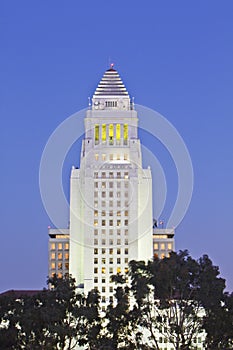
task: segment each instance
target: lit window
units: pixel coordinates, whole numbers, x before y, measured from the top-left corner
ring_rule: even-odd
[[[119,248],[117,248],[117,253],[118,255],[121,254],[121,249]]]
[[[102,161],[106,161],[106,154],[102,154]]]
[[[125,216],[128,216],[128,210],[125,210],[125,214],[124,212]]]
[[[121,216],[121,211],[117,211],[117,216]]]
[[[119,141],[120,141],[121,137],[121,125],[120,124],[116,124],[116,140]]]
[[[104,258],[102,258],[102,264],[106,264],[106,259]]]
[[[99,142],[99,125],[97,124],[95,124],[95,144],[98,144]]]
[[[102,141],[105,142],[106,140],[106,124],[102,124]]]
[[[121,220],[117,220],[117,226],[119,227],[121,224]]]
[[[69,253],[65,253],[65,260],[68,260],[69,258]]]
[[[94,226],[98,226],[98,219],[94,219]]]
[[[94,216],[97,217],[98,215],[98,210],[95,210],[94,212]]]
[[[163,243],[160,244],[160,249],[163,250],[165,250],[165,244]]]
[[[127,273],[128,273],[128,269],[129,268],[125,267],[124,272]]]
[[[158,250],[158,243],[154,243],[154,249],[157,250]]]
[[[94,250],[94,254],[98,254],[98,249],[96,247]]]
[[[58,246],[58,250],[62,250],[62,243],[59,243]]]
[[[97,152],[95,155],[95,159],[97,162],[99,158],[99,154]]]
[[[121,273],[121,268],[119,267],[117,267],[117,273],[121,274],[119,273]]]
[[[109,144],[112,145],[113,145],[114,133],[114,128],[113,124],[109,124]]]
[[[51,246],[51,250],[54,250],[55,248],[55,243],[52,243]]]
[[[62,273],[58,273],[57,276],[58,278],[62,278]]]
[[[167,246],[168,250],[172,250],[172,243],[168,243]]]
[[[58,259],[61,260],[62,258],[62,253],[58,253]]]
[[[104,216],[106,216],[106,211],[104,210],[103,209],[101,215]]]
[[[109,254],[112,255],[113,253],[113,249],[111,247],[109,250]]]
[[[106,269],[107,268],[103,267],[101,269],[102,274],[105,274],[106,273]]]
[[[124,144],[126,145],[128,140],[128,124],[124,124],[123,129]]]
[[[51,263],[51,269],[55,269],[55,263]]]
[[[129,176],[128,172],[125,172],[124,174],[124,178],[127,179],[129,178]]]
[[[69,248],[69,243],[65,243],[65,250],[68,250]]]
[[[113,258],[109,258],[109,264],[113,264]]]
[[[106,182],[102,182],[102,189],[105,189],[106,187]]]
[[[112,274],[113,274],[113,267],[110,267],[109,269],[109,273]]]

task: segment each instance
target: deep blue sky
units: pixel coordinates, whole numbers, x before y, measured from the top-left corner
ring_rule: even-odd
[[[103,73],[108,67],[109,61],[113,61],[131,95],[135,97],[135,102],[157,110],[169,120],[181,134],[189,150],[194,167],[195,181],[194,193],[188,213],[176,231],[176,249],[189,249],[192,256],[196,258],[207,253],[227,280],[229,290],[233,291],[233,227],[232,223],[233,195],[232,135],[233,131],[233,0],[218,1],[210,0],[177,1],[157,0],[141,2],[125,1],[108,2],[104,1],[13,1],[3,0],[0,5],[1,85],[0,95],[1,103],[1,136],[0,140],[1,160],[1,245],[0,264],[1,268],[0,291],[11,289],[41,288],[46,285],[47,267],[47,226],[51,224],[41,202],[38,180],[40,158],[46,142],[53,130],[68,116],[87,106],[87,97],[91,96]],[[79,155],[75,150],[67,159],[64,166],[64,187],[68,189],[70,166],[78,163]],[[158,148],[158,157],[162,163],[166,164],[163,150]],[[171,180],[170,191],[174,191]]]

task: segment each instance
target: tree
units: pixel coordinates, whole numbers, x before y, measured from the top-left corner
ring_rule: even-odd
[[[225,285],[224,280],[218,277],[219,273],[218,268],[214,266],[209,258],[205,255],[197,261],[190,257],[187,251],[181,251],[177,253],[172,252],[169,258],[157,259],[147,264],[134,261],[130,262],[130,272],[132,283],[132,288],[136,303],[137,311],[140,311],[140,324],[149,334],[149,344],[152,348],[159,349],[158,335],[162,334],[166,342],[172,343],[175,349],[185,350],[186,349],[192,349],[196,338],[204,329],[204,317],[208,314],[208,310],[212,310],[216,307],[220,307]]]

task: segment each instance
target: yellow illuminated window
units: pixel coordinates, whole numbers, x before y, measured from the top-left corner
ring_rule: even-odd
[[[123,137],[124,135],[124,144],[127,144],[128,138],[128,124],[124,124],[124,132]]]
[[[163,243],[160,244],[160,249],[163,250],[165,250],[165,244]]]
[[[69,258],[69,254],[67,253],[65,253],[65,260],[68,260]]]
[[[95,159],[97,162],[99,158],[99,154],[97,152],[95,155]]]
[[[106,154],[102,154],[102,160],[105,161],[106,161]]]
[[[106,124],[102,124],[102,141],[105,142],[106,140]]]
[[[51,249],[54,250],[55,248],[55,243],[52,243],[51,245]]]
[[[61,250],[62,250],[62,243],[59,243],[58,245],[58,249]]]
[[[114,132],[114,128],[113,124],[110,124],[109,127],[109,144],[112,145],[113,144]]]
[[[120,124],[116,124],[116,140],[119,141],[120,141],[121,135],[121,125]]]
[[[62,268],[62,263],[58,263],[58,269],[61,270]]]
[[[167,246],[170,251],[172,248],[172,244],[170,243],[169,242]]]
[[[102,274],[105,274],[106,270],[106,268],[104,267],[102,267]]]
[[[154,249],[157,250],[158,250],[158,243],[154,243]]]
[[[58,258],[59,260],[62,259],[62,253],[58,253]]]
[[[121,273],[121,268],[119,267],[117,267],[117,273]]]
[[[98,144],[99,142],[99,125],[97,124],[95,124],[95,144]]]
[[[51,263],[51,269],[55,269],[55,263]]]
[[[65,249],[68,250],[69,248],[69,243],[65,243]]]

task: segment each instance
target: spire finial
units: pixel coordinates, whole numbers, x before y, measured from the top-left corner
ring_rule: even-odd
[[[110,68],[113,69],[114,65],[114,63],[110,63]]]

